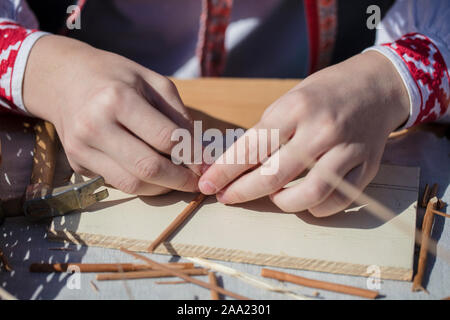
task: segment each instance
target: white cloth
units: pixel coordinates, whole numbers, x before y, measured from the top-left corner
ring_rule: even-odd
[[[377,36],[377,44],[394,41],[407,33],[415,32],[426,35],[439,49],[444,58],[448,68],[450,64],[450,2],[446,0],[397,0],[381,23]],[[251,39],[245,36],[260,26],[262,22],[276,6],[279,0],[269,0],[259,1],[243,0],[235,2],[231,26],[227,32],[226,44],[230,51]],[[30,51],[33,45],[44,33],[33,33],[21,46],[14,67],[12,81],[8,81],[12,74],[1,75],[0,84],[6,85],[11,82],[14,103],[24,110],[22,95],[22,86],[26,63]],[[36,28],[37,21],[24,0],[0,0],[0,22],[6,19],[14,20],[26,28]],[[414,80],[408,73],[402,60],[384,47],[377,46],[370,49],[379,51],[390,59],[402,76],[411,99],[411,116],[416,112],[418,101]],[[126,17],[135,17],[136,12],[140,12],[142,20],[148,19],[141,9],[151,4],[143,0],[115,0],[116,7],[123,11]],[[177,66],[171,74],[183,77],[198,76],[196,62],[193,55],[182,58],[185,62]],[[262,61],[261,67],[282,61],[296,62],[286,55],[289,50],[289,46],[285,46],[278,50],[281,58],[275,59],[273,55],[265,55],[263,51],[257,58]],[[240,61],[238,55],[230,54],[230,59],[236,59],[236,70],[243,70],[243,76],[258,76],[256,70],[245,72],[246,62]],[[152,1],[153,11],[153,16],[157,16],[170,5],[169,0]],[[168,23],[172,23],[171,19],[179,19],[174,16],[170,17],[161,14],[161,19],[167,27]],[[185,28],[198,28],[198,17],[194,20],[189,22]],[[180,13],[189,12],[188,7],[189,3],[185,2],[181,5],[177,1],[177,6],[184,8]],[[249,9],[256,7],[252,3],[263,9],[257,11],[254,15],[248,15]],[[133,22],[127,19],[124,24],[132,24],[128,31],[132,31],[139,21]],[[155,27],[154,33],[161,32],[161,28]],[[290,32],[291,35],[302,31],[298,29]],[[278,39],[288,38],[283,35],[279,34]],[[450,118],[450,107],[445,118]],[[167,43],[174,39],[162,39]],[[288,43],[299,43],[291,39]],[[167,51],[166,56],[174,53]],[[286,68],[286,64],[281,64],[282,68]],[[191,48],[194,43],[195,39],[191,41]],[[199,7],[195,9],[199,14]],[[241,12],[248,12],[243,16]],[[278,48],[271,43],[271,47]],[[299,61],[301,56],[296,56]],[[275,70],[272,74],[278,74]],[[96,29],[88,31],[95,32]],[[289,19],[285,19],[287,24]]]
[[[376,46],[372,47],[366,50],[375,50],[381,53],[391,60],[400,74],[409,94],[410,100],[410,117],[404,128],[410,127],[416,119],[420,107],[421,93],[417,87],[416,81],[411,75],[407,67],[401,57],[388,48],[380,45],[394,42],[406,34],[417,33],[424,35],[430,39],[438,48],[445,61],[448,74],[450,70],[450,1],[446,0],[397,0],[378,27],[376,42]],[[450,122],[450,106],[448,106],[447,113],[441,117],[439,121],[446,122]],[[447,77],[447,83],[443,83],[444,90],[450,95],[449,83]]]

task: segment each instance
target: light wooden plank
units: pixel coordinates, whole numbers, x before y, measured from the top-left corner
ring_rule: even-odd
[[[209,199],[185,226],[166,243],[158,248],[156,252],[218,259],[266,265],[366,276],[367,266],[378,265],[381,271],[381,277],[387,279],[410,280],[412,276],[416,205],[418,191],[419,169],[388,166],[382,166],[379,173],[365,193],[397,214],[396,218],[387,222],[380,221],[369,213],[370,203],[365,207],[349,211],[330,218],[320,220],[312,217],[307,213],[292,215],[283,214],[266,198],[240,206],[225,206]],[[173,192],[165,196],[150,198],[132,197],[111,189],[108,201],[97,205],[88,212],[55,219],[51,227],[51,234],[54,239],[65,239],[77,243],[115,248],[125,246],[132,250],[145,251],[149,245],[182,210],[194,195]],[[255,124],[268,106],[301,81],[299,80],[257,79],[208,79],[183,80],[173,79],[185,104],[191,108],[194,119],[203,121],[203,129],[214,127],[220,129],[240,127],[248,128]],[[402,231],[398,230],[397,225],[402,225]]]
[[[382,166],[373,183],[365,190],[365,194],[378,201],[398,215],[390,221],[381,221],[369,213],[371,202],[362,208],[347,211],[326,219],[316,219],[307,213],[283,214],[266,198],[240,206],[225,206],[210,198],[178,232],[167,242],[157,248],[156,253],[209,258],[247,263],[363,276],[367,276],[367,266],[378,265],[383,279],[411,280],[412,275],[419,169],[406,167]],[[137,251],[145,251],[151,243],[184,208],[194,195],[176,192],[157,197],[135,197],[110,189],[110,199],[94,206],[87,212],[54,219],[49,232],[53,239],[70,241],[76,243],[114,248],[125,247]],[[402,231],[397,228],[398,223],[402,225]]]

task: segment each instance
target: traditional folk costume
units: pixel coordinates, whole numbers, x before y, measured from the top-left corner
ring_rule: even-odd
[[[408,128],[421,123],[445,119],[449,119],[450,89],[450,3],[446,0],[257,0],[184,0],[96,0],[67,1],[63,0],[0,0],[0,109],[7,112],[27,113],[22,96],[23,77],[28,56],[35,42],[47,33],[63,33],[103,49],[121,54],[161,74],[187,78],[205,76],[303,78],[325,67],[342,61],[365,50],[378,51],[391,61],[401,76],[410,97],[410,116],[404,128]],[[68,29],[65,25],[76,25],[77,20],[82,24],[80,29]],[[377,12],[381,20],[375,29],[372,19],[376,22]]]

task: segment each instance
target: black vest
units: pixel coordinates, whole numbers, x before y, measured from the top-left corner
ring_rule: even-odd
[[[332,62],[334,64],[344,60],[359,53],[366,48],[374,44],[376,32],[376,30],[370,30],[367,26],[367,20],[369,16],[366,11],[371,4],[380,6],[382,18],[393,4],[395,0],[338,0],[338,24],[337,37]],[[28,4],[38,18],[41,30],[53,33],[57,33],[65,24],[65,20],[67,17],[66,9],[70,5],[77,2],[73,0],[27,0]],[[88,0],[85,10],[89,10],[89,4],[93,1],[108,1],[106,0]],[[300,0],[283,0],[286,1],[302,1]]]

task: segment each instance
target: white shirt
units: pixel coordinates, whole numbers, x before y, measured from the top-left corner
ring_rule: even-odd
[[[178,0],[157,0],[153,1],[139,0],[114,0],[116,12],[106,10],[97,12],[93,17],[86,16],[86,23],[91,23],[95,28],[86,28],[86,39],[93,37],[105,40],[105,46],[112,45],[144,65],[151,66],[160,73],[182,77],[198,77],[198,63],[195,58],[195,45],[197,37],[200,0],[185,0],[182,5]],[[225,75],[237,75],[247,77],[267,76],[292,77],[306,70],[306,58],[302,60],[302,54],[297,48],[306,35],[299,26],[304,22],[304,13],[301,8],[297,11],[290,8],[277,14],[281,0],[242,0],[235,2],[230,26],[226,34],[226,45],[229,53]],[[397,0],[380,25],[377,34],[377,45],[386,42],[394,42],[404,35],[413,32],[420,33],[432,41],[432,49],[437,48],[446,63],[446,69],[442,79],[441,90],[450,97],[450,86],[448,77],[450,62],[450,6],[449,0]],[[368,50],[376,50],[385,55],[394,65],[402,77],[410,97],[411,113],[407,126],[411,126],[423,112],[424,105],[434,93],[419,81],[409,68],[404,56],[400,56],[394,49],[383,46],[376,46]],[[22,99],[22,83],[27,57],[35,41],[44,34],[39,32],[31,34],[22,43],[15,63],[11,68],[13,72],[6,72],[0,76],[0,87],[9,89],[13,96],[12,102],[26,112]],[[6,19],[14,20],[26,28],[34,28],[38,25],[25,1],[21,0],[0,0],[0,23]],[[437,103],[426,116],[440,111]],[[101,32],[110,32],[111,37],[98,37]],[[417,65],[432,74],[432,67]],[[120,17],[123,21],[108,21],[112,17]],[[97,5],[103,5],[104,1],[96,1]],[[446,118],[450,118],[448,104]],[[271,33],[267,30],[277,30]]]

